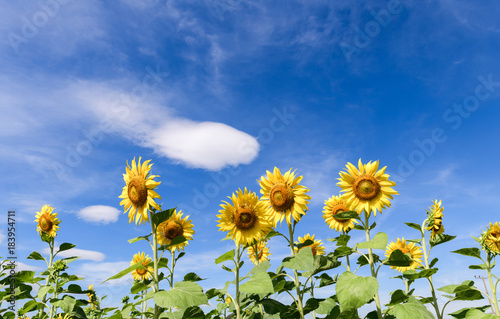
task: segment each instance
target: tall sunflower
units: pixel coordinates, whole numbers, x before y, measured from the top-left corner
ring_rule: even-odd
[[[218,223],[219,231],[228,231],[227,237],[234,239],[236,243],[244,245],[251,244],[254,240],[258,241],[266,236],[268,232],[273,229],[273,222],[263,203],[254,192],[249,192],[245,187],[244,192],[240,189],[230,197],[231,203],[224,201],[220,205],[222,208],[217,216],[219,218]]]
[[[384,208],[392,206],[389,199],[393,199],[392,195],[399,195],[391,187],[396,185],[396,183],[388,180],[389,175],[385,174],[386,166],[379,170],[379,161],[371,162],[371,161],[366,164],[362,164],[361,159],[358,160],[358,169],[352,163],[346,163],[347,172],[341,171],[339,181],[337,185],[341,187],[344,194],[349,205],[360,213],[364,210],[368,215],[373,211],[375,217],[377,210],[381,212]]]
[[[438,203],[437,199],[433,201],[433,204],[428,211],[428,214],[427,225],[425,229],[433,231],[431,233],[431,237],[433,237],[438,234],[442,234],[444,232],[444,228],[442,225],[443,212],[444,208],[440,206],[442,203],[441,199]]]
[[[484,233],[482,237],[483,247],[488,251],[496,255],[496,254],[500,254],[500,226],[498,222],[496,222],[493,225],[490,221],[490,226]]]
[[[148,210],[151,206],[158,210],[161,210],[160,206],[154,201],[155,198],[162,199],[154,190],[161,182],[154,181],[154,177],[160,177],[156,175],[149,175],[149,172],[153,164],[149,164],[150,160],[144,161],[141,165],[141,158],[140,156],[137,165],[134,157],[130,167],[127,160],[126,174],[122,174],[126,183],[119,198],[123,198],[119,205],[124,205],[124,214],[128,211],[129,223],[130,223],[135,219],[135,225],[149,222]]]
[[[193,225],[191,220],[188,220],[189,216],[182,218],[182,212],[174,210],[173,214],[165,221],[159,224],[156,230],[158,243],[161,245],[170,245],[173,239],[179,236],[182,236],[186,238],[186,241],[169,247],[170,251],[179,250],[177,251],[184,250],[184,247],[188,245],[188,240],[192,240],[195,232],[193,229]]]
[[[309,245],[305,246],[302,246],[301,249],[305,247],[311,247],[312,252],[313,256],[320,255],[324,255],[325,251],[325,247],[322,245],[322,241],[320,240],[316,240],[314,235],[311,236],[308,234],[303,237],[298,237],[298,242],[295,242],[295,245],[302,244],[308,240],[308,239],[313,241],[313,243]],[[294,248],[296,253],[300,250],[295,246]]]
[[[151,267],[147,265],[153,260],[149,257],[143,252],[142,253],[138,253],[133,255],[133,258],[129,265],[133,265],[137,263],[142,261],[142,264],[145,268],[146,269],[138,268],[132,271],[132,276],[134,280],[141,281],[146,280],[152,278],[152,277],[151,273],[155,270]]]
[[[353,228],[358,221],[354,218],[348,219],[336,219],[335,215],[342,212],[353,211],[342,196],[333,196],[329,199],[325,201],[325,205],[323,211],[323,217],[326,223],[330,228],[340,232],[341,231],[346,232]]]
[[[98,301],[97,296],[94,287],[94,285],[92,284],[88,286],[89,293],[88,291],[87,295],[89,298],[88,302],[91,304],[91,308],[94,309],[98,306]]]
[[[400,272],[404,273],[403,272],[410,269],[414,270],[418,267],[422,266],[422,260],[420,259],[423,255],[422,249],[414,243],[412,242],[407,243],[404,238],[400,239],[398,237],[396,242],[392,242],[387,246],[385,254],[386,257],[390,257],[391,253],[396,250],[400,250],[403,254],[410,254],[412,260],[409,266],[390,266],[391,269],[395,269]]]
[[[258,264],[264,261],[269,260],[268,256],[272,254],[270,253],[269,252],[269,248],[265,246],[267,245],[265,241],[261,241],[255,245],[250,245],[247,250],[248,256],[253,264],[257,265]]]
[[[278,222],[282,222],[285,217],[288,224],[292,223],[292,218],[298,222],[308,209],[307,205],[310,198],[306,193],[310,190],[309,189],[299,184],[303,177],[301,176],[295,176],[295,171],[290,170],[283,175],[276,166],[273,173],[267,170],[267,179],[263,175],[259,181],[261,187],[260,191],[262,195],[261,200],[265,201],[269,213],[274,219],[274,226],[277,226]]]
[[[57,235],[56,233],[59,228],[60,221],[57,217],[58,213],[52,213],[54,208],[46,204],[41,208],[40,212],[36,212],[36,219],[33,221],[37,223],[37,231],[41,236],[43,231],[45,233],[53,238]]]

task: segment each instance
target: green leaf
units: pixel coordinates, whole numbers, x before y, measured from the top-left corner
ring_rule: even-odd
[[[314,241],[310,239],[305,240],[303,243],[301,243],[295,245],[298,250],[302,249],[301,248],[309,246],[314,244]]]
[[[144,267],[142,264],[142,262],[139,262],[123,270],[109,278],[102,282],[103,283],[107,281],[121,278],[134,270],[139,268],[143,269]]]
[[[282,265],[284,267],[296,270],[301,270],[308,271],[313,269],[314,265],[314,258],[312,252],[311,247],[305,247],[299,251],[296,256],[292,257],[287,257],[283,260]]]
[[[166,245],[166,247],[171,247],[182,243],[188,240],[184,237],[185,236],[180,235],[178,236],[177,236],[173,239],[169,245]]]
[[[409,253],[408,254],[404,254],[401,250],[397,249],[392,252],[388,259],[385,263],[385,265],[394,266],[407,267],[411,265],[412,259]]]
[[[208,290],[205,292],[205,296],[206,295],[208,299],[211,299],[217,296],[222,296],[222,295],[219,291],[218,289],[212,288]]]
[[[19,282],[25,282],[30,283],[34,282],[34,279],[35,271],[18,271],[20,272],[16,273],[16,281]]]
[[[418,300],[411,296],[407,302],[402,304],[398,304],[393,307],[388,313],[394,315],[398,319],[413,319],[417,318],[422,319],[434,319],[433,314]]]
[[[330,285],[336,283],[336,280],[332,279],[327,273],[323,273],[318,277],[314,277],[321,279],[320,281],[319,288]]]
[[[204,304],[208,304],[208,299],[206,295],[202,292],[202,287],[196,283],[192,282],[177,282],[174,284],[174,288],[168,291],[159,291],[154,294],[154,300],[156,304],[162,307],[166,308],[175,306],[181,308],[185,308]]]
[[[75,284],[70,284],[67,289],[67,292],[70,293],[74,293],[78,294],[80,293],[84,293],[84,292],[79,285]]]
[[[60,245],[59,248],[58,252],[60,252],[68,250],[72,248],[76,247],[76,245],[69,243],[64,243]]]
[[[265,272],[259,272],[254,274],[244,283],[240,285],[240,291],[246,293],[269,294],[274,293],[274,288],[270,276]]]
[[[155,230],[158,226],[158,225],[167,220],[168,220],[175,210],[177,208],[173,208],[158,212],[152,215],[152,223],[155,227]]]
[[[278,235],[280,235],[280,233],[275,231],[271,231],[268,233],[267,234],[264,239],[268,239]]]
[[[200,281],[204,280],[195,273],[194,272],[190,272],[184,276],[184,281],[191,281],[193,282]]]
[[[357,276],[349,272],[344,272],[337,278],[336,291],[338,300],[342,310],[353,308],[357,309],[365,304],[372,299],[378,290],[379,285],[377,279],[373,277],[365,277]]]
[[[46,262],[46,260],[41,254],[36,251],[32,252],[27,258],[27,259],[40,260],[45,260]]]
[[[438,258],[434,258],[434,260],[433,258],[429,265],[430,269],[431,268],[438,262]]]
[[[444,234],[436,234],[435,236],[431,237],[429,242],[432,248],[433,247],[443,243],[453,240],[457,236],[453,236]]]
[[[406,225],[419,231],[420,233],[421,231],[421,226],[415,223],[411,223],[409,222],[404,224],[406,224]]]
[[[24,304],[22,308],[18,310],[18,311],[20,315],[24,315],[25,314],[31,310],[39,304],[36,300],[30,300]]]
[[[314,311],[319,314],[329,314],[331,311],[337,304],[332,298],[327,298],[319,303],[319,307]]]
[[[253,274],[261,272],[265,272],[269,269],[270,265],[269,261],[266,260],[253,267],[250,272],[251,273]]]
[[[456,297],[456,300],[479,300],[484,298],[480,292],[472,287],[471,286],[462,284],[455,288],[454,292]]]
[[[491,314],[486,314],[483,312],[477,309],[472,309],[468,311],[465,317],[465,319],[496,319],[500,318],[500,316],[498,316]]]
[[[235,255],[235,251],[234,249],[230,251],[229,251],[218,257],[215,261],[216,264],[218,264],[225,261],[229,260],[233,260]]]
[[[135,282],[131,288],[131,294],[135,294],[148,288],[149,288],[149,285],[147,285],[141,282]]]
[[[200,307],[196,306],[193,306],[186,309],[183,314],[182,319],[204,319],[205,317],[204,313]]]
[[[374,236],[374,238],[369,241],[356,244],[355,248],[356,247],[362,249],[366,249],[370,248],[375,249],[380,249],[385,250],[388,242],[388,236],[386,233],[380,232]]]
[[[358,212],[354,211],[348,211],[346,212],[342,212],[335,215],[335,219],[341,220],[345,220],[354,218],[355,219],[359,219],[359,215]]]
[[[451,251],[454,253],[461,254],[461,255],[475,257],[481,259],[481,257],[480,250],[477,248],[463,248],[455,251]]]
[[[391,294],[391,299],[389,304],[387,306],[399,304],[408,300],[409,297],[408,296],[405,292],[399,289],[398,289]]]
[[[484,313],[490,306],[488,305],[485,306],[472,308],[463,308],[452,313],[449,314],[452,316],[458,319],[464,319],[466,315],[467,312],[472,309],[476,309],[479,310]]]
[[[49,286],[44,286],[40,287],[37,294],[37,298],[40,300],[43,300],[45,296],[49,291],[52,288]]]
[[[287,306],[276,300],[272,299],[263,299],[258,303],[263,305],[265,312],[269,314],[276,314],[283,313],[287,310]]]
[[[471,265],[470,264],[469,269],[481,270],[483,270],[487,269],[487,268],[486,264],[481,264],[479,265]]]
[[[346,246],[348,243],[351,237],[348,235],[347,235],[344,234],[339,236],[337,242],[337,246]]]
[[[332,254],[326,255],[328,256],[320,255],[314,256],[314,265],[312,270],[305,273],[304,274],[305,277],[309,277],[323,271],[332,269],[340,266],[342,264],[336,258],[332,257],[334,255]]]
[[[128,240],[129,243],[133,243],[137,242],[141,240],[146,240],[148,239],[150,235],[146,235],[148,236],[139,236]]]
[[[67,313],[71,313],[73,310],[76,303],[76,299],[74,297],[67,295],[65,295],[62,299],[51,302],[54,306],[59,307],[65,312]]]
[[[341,257],[350,255],[354,252],[353,251],[350,247],[346,246],[341,246],[336,249],[335,248],[334,255],[336,257]]]

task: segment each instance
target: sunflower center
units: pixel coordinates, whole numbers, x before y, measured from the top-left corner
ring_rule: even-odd
[[[181,225],[175,222],[169,222],[164,226],[163,233],[164,237],[170,239],[168,240],[172,240],[178,236],[183,235],[183,229]]]
[[[252,229],[255,224],[257,219],[255,214],[251,208],[246,206],[240,208],[236,211],[235,218],[235,224],[238,229],[243,230]]]
[[[336,219],[335,216],[336,215],[343,212],[347,211],[347,209],[345,205],[343,204],[336,204],[332,209],[332,213],[333,217],[337,222],[341,223],[345,223],[349,221],[350,220],[344,219]]]
[[[273,186],[270,192],[270,201],[273,208],[277,211],[285,211],[291,208],[294,203],[294,196],[292,188],[284,184],[278,184]]]
[[[147,272],[148,271],[144,268],[145,269],[139,268],[135,270],[137,271],[137,273],[142,276],[146,274]],[[143,266],[147,266],[145,265],[143,264]]]
[[[132,178],[128,185],[128,196],[130,200],[133,204],[137,206],[141,206],[145,204],[147,201],[147,197],[148,197],[146,184],[144,178],[139,177],[135,176],[137,177]]]
[[[48,214],[44,214],[41,218],[40,216],[39,224],[40,228],[45,232],[51,231],[53,224],[49,216],[46,215]]]
[[[360,175],[354,182],[353,189],[356,196],[362,199],[366,200],[370,200],[376,197],[380,191],[380,186],[377,180],[373,176],[365,175]]]
[[[410,250],[408,248],[404,247],[399,249],[402,251],[403,255],[404,254],[410,253]]]

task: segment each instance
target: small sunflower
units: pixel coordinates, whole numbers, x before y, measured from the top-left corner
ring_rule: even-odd
[[[89,300],[88,300],[91,305],[91,308],[94,309],[95,309],[98,304],[97,296],[95,291],[94,286],[93,284],[92,284],[88,286],[88,290],[91,292],[87,293],[87,295],[89,298]]]
[[[490,227],[484,232],[482,237],[483,247],[488,251],[496,255],[496,254],[500,254],[500,226],[498,222],[495,222],[495,224],[490,223]]]
[[[433,237],[438,234],[442,234],[444,232],[444,228],[442,225],[443,212],[444,208],[442,206],[441,208],[442,200],[438,201],[434,199],[433,204],[428,212],[427,227],[424,228],[432,231],[431,236],[432,237]]]
[[[142,264],[145,268],[146,269],[138,268],[132,271],[132,276],[134,280],[142,281],[145,280],[152,278],[152,277],[151,273],[155,270],[151,267],[147,266],[152,260],[150,257],[143,252],[142,253],[138,253],[133,255],[133,258],[129,265],[133,265],[137,263],[142,261]]]
[[[270,253],[269,252],[269,248],[265,246],[267,245],[265,241],[261,241],[254,246],[255,245],[250,245],[247,250],[248,256],[253,264],[257,265],[264,261],[269,260],[268,256],[272,254]]]
[[[302,244],[308,239],[313,241],[313,244],[305,246],[302,246],[301,249],[304,247],[311,247],[312,252],[313,256],[320,255],[324,255],[325,251],[325,247],[321,245],[323,244],[321,240],[316,240],[314,235],[311,236],[308,234],[303,237],[299,237],[297,243],[296,241],[294,245]],[[296,253],[300,250],[295,246],[294,249]]]
[[[59,228],[60,221],[57,217],[58,213],[52,213],[54,208],[46,204],[41,208],[40,212],[36,212],[36,218],[33,222],[37,222],[37,231],[41,236],[43,231],[45,233],[53,238],[56,237],[56,233]]]
[[[274,219],[274,226],[277,226],[278,222],[282,222],[285,217],[287,222],[290,226],[292,224],[291,218],[298,222],[308,209],[307,205],[310,198],[306,193],[310,190],[309,189],[299,184],[303,177],[301,176],[295,176],[295,171],[290,170],[283,175],[276,166],[273,173],[267,170],[267,180],[263,175],[259,182],[261,187],[260,191],[262,195],[261,200],[265,201],[269,213]]]
[[[323,217],[326,223],[330,228],[340,232],[341,231],[346,232],[353,228],[358,221],[354,218],[348,219],[336,219],[335,215],[339,213],[349,211],[353,211],[342,196],[334,196],[334,194],[331,198],[325,201],[325,205],[323,211]]]
[[[173,239],[179,236],[184,236],[187,240],[183,242],[169,247],[172,252],[176,249],[179,251],[184,249],[184,247],[188,245],[188,240],[192,240],[194,232],[193,227],[191,220],[188,220],[189,216],[182,218],[182,212],[174,210],[173,214],[169,218],[169,219],[159,224],[156,231],[157,235],[158,243],[161,245],[170,245]]]
[[[398,237],[396,242],[392,242],[387,246],[385,254],[386,257],[390,257],[391,253],[396,250],[400,250],[403,254],[410,254],[412,260],[409,266],[390,266],[391,269],[395,269],[402,273],[407,270],[414,270],[418,267],[422,266],[422,260],[420,259],[423,255],[422,249],[414,243],[412,242],[407,243],[403,237],[401,240]]]
[[[160,177],[156,175],[149,175],[149,172],[153,164],[149,164],[150,160],[144,161],[141,165],[141,156],[136,166],[135,158],[134,157],[130,167],[127,160],[126,174],[122,174],[126,183],[119,198],[123,198],[119,205],[124,205],[124,214],[128,211],[129,223],[130,223],[135,219],[135,225],[149,222],[148,210],[151,206],[158,210],[161,210],[160,206],[154,201],[155,198],[162,199],[154,190],[161,182],[154,181],[154,177]]]
[[[377,210],[381,212],[384,208],[392,206],[389,199],[393,199],[392,195],[399,195],[391,187],[396,185],[396,183],[388,180],[389,175],[385,174],[386,166],[379,170],[379,161],[371,162],[363,165],[360,158],[357,169],[352,163],[346,164],[347,172],[341,171],[339,181],[337,185],[341,187],[348,204],[360,213],[364,210],[368,215],[373,211],[375,217]]]
[[[220,205],[222,208],[217,216],[219,218],[218,223],[219,231],[228,231],[227,237],[234,239],[237,244],[247,245],[252,243],[255,239],[258,241],[266,236],[268,232],[273,229],[273,222],[263,202],[259,200],[258,196],[253,192],[249,192],[245,187],[244,192],[240,189],[230,197],[232,204],[225,201]]]

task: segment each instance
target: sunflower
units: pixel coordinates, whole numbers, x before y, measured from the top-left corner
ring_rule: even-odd
[[[89,298],[88,302],[91,304],[92,309],[95,309],[98,302],[95,290],[93,287],[95,286],[92,284],[88,286],[89,293],[87,293],[87,295]]]
[[[486,250],[496,255],[496,254],[500,254],[500,226],[498,222],[495,222],[495,224],[490,223],[490,227],[484,232],[483,237],[483,245]]]
[[[159,224],[156,231],[157,233],[157,240],[160,245],[170,245],[173,239],[178,236],[182,236],[186,238],[186,241],[169,247],[172,252],[176,249],[179,251],[188,245],[188,240],[192,240],[194,232],[193,227],[191,220],[188,221],[189,215],[183,218],[181,211],[178,212],[174,210],[173,214],[165,221]]]
[[[247,245],[252,243],[255,239],[258,241],[266,236],[268,232],[273,229],[273,222],[265,206],[264,202],[260,201],[258,197],[254,192],[250,192],[245,188],[243,192],[240,189],[230,197],[232,204],[225,201],[220,205],[222,208],[217,216],[219,218],[218,223],[219,231],[228,231],[227,237],[234,239],[237,244]]]
[[[324,255],[325,251],[325,247],[321,245],[323,244],[321,240],[315,240],[315,235],[310,236],[309,234],[308,234],[303,237],[299,237],[298,239],[299,241],[294,243],[296,244],[294,245],[302,244],[308,239],[313,241],[313,243],[309,245],[305,246],[302,246],[301,249],[304,247],[311,247],[312,252],[313,256],[320,255]],[[295,245],[294,249],[296,254],[299,250],[300,250]]]
[[[142,265],[144,266],[144,269],[140,268],[138,268],[132,271],[132,276],[134,280],[140,281],[149,279],[153,276],[151,274],[154,270],[152,267],[146,266],[153,260],[149,257],[143,252],[142,253],[138,253],[133,255],[133,258],[129,265],[134,265],[137,263],[142,261]]]
[[[336,219],[335,215],[342,212],[353,211],[350,207],[342,196],[334,196],[334,194],[331,198],[325,201],[325,205],[323,211],[323,217],[326,223],[330,228],[340,232],[341,231],[346,232],[353,228],[358,221],[354,218],[348,219]]]
[[[428,212],[427,227],[425,227],[425,229],[430,230],[432,230],[431,237],[433,237],[438,234],[442,234],[444,232],[444,228],[442,225],[443,212],[444,208],[440,206],[442,202],[440,199],[440,201],[434,200],[433,204]]]
[[[150,160],[145,161],[141,165],[141,156],[136,166],[135,158],[134,157],[130,167],[127,160],[126,174],[122,174],[126,183],[119,198],[124,198],[119,204],[124,206],[124,213],[129,212],[129,224],[135,219],[135,223],[141,224],[149,221],[148,210],[151,206],[158,210],[161,210],[160,206],[154,201],[155,198],[162,199],[154,190],[161,182],[154,181],[154,177],[160,177],[156,175],[149,175],[149,172],[153,164],[149,164]]]
[[[253,264],[257,265],[264,261],[269,260],[268,256],[272,254],[269,253],[269,249],[270,248],[266,247],[266,241],[262,241],[254,245],[249,246],[247,252],[249,257]]]
[[[407,243],[403,237],[401,240],[398,237],[396,242],[392,242],[387,246],[385,254],[386,257],[390,257],[391,253],[396,250],[400,250],[403,254],[410,254],[412,260],[409,266],[390,266],[391,269],[395,269],[403,273],[405,271],[410,269],[414,270],[418,267],[422,266],[422,260],[420,259],[423,255],[422,249],[414,243],[412,242]]]
[[[398,193],[390,187],[397,185],[393,182],[388,180],[389,175],[385,174],[386,166],[379,170],[379,161],[371,162],[363,165],[360,158],[357,169],[352,163],[346,164],[347,172],[341,171],[338,186],[342,187],[342,191],[346,197],[347,204],[360,213],[364,210],[368,215],[372,210],[376,217],[377,210],[381,212],[383,208],[392,206],[389,199],[393,199],[392,195],[397,195]]]
[[[49,236],[53,238],[56,236],[56,233],[59,228],[60,221],[57,217],[58,213],[52,213],[54,208],[46,204],[41,208],[40,212],[36,212],[36,218],[33,222],[37,222],[37,231],[41,236],[43,231],[45,233]]]
[[[287,222],[291,226],[291,218],[298,222],[308,209],[307,206],[310,197],[306,194],[310,189],[298,184],[302,180],[302,176],[295,177],[295,171],[290,170],[283,175],[276,166],[273,173],[267,170],[267,180],[263,175],[259,182],[261,187],[260,191],[262,195],[261,200],[266,202],[268,212],[274,219],[274,226],[276,227],[279,221],[281,223],[285,217]]]

